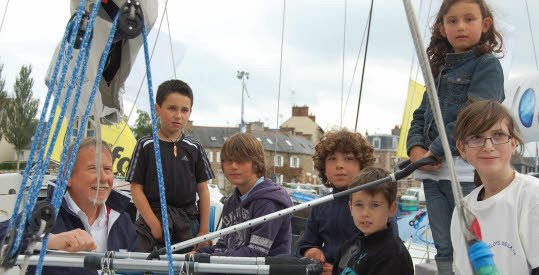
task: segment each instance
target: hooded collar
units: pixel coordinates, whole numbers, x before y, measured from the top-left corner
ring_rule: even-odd
[[[274,183],[270,179],[266,179],[256,185],[249,191],[249,195],[242,201],[240,201],[241,194],[236,187],[233,196],[240,202],[243,207],[247,207],[250,203],[256,200],[265,199],[271,200],[284,206],[287,207],[292,204],[290,197],[286,191],[282,188]]]

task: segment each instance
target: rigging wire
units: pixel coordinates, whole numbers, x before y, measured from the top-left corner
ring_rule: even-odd
[[[528,2],[529,1],[525,0],[528,23],[530,31],[532,43],[534,56],[535,61],[536,69],[537,70],[539,71],[538,59],[537,58],[536,49],[534,39],[533,31],[531,23],[531,18],[529,13]]]
[[[4,13],[2,19],[0,26],[0,32],[1,32],[4,22],[4,20],[6,16],[8,8],[9,2],[9,0],[7,0]]]
[[[280,61],[279,70],[278,92],[277,106],[276,123],[276,129],[279,129],[279,114],[280,100],[282,77],[282,72],[283,54],[284,38],[285,22],[286,0],[283,0],[282,26],[281,35]],[[273,173],[275,176],[276,170],[276,162],[277,140],[277,132],[275,136],[274,152],[273,163],[274,161],[273,169]]]
[[[176,68],[174,56],[172,42],[170,26],[169,22],[168,11],[169,10],[165,9],[165,13],[167,21],[167,26],[169,37],[169,41],[171,53],[172,64],[173,66],[174,78],[177,79]]]
[[[343,33],[343,43],[342,58],[342,62],[341,83],[341,106],[340,111],[341,109],[340,118],[340,127],[342,127],[344,110],[343,111],[344,81],[344,74],[345,60],[346,40],[346,31],[347,11],[347,0],[345,0],[344,3],[344,12]]]
[[[146,78],[146,74],[144,74],[144,75],[139,86],[139,88],[132,107],[126,120],[124,126],[118,135],[115,141],[110,148],[114,148],[119,140],[119,139],[128,125],[128,122],[132,114],[141,91],[143,85]],[[158,29],[157,34],[152,50],[150,57],[150,61],[151,63],[156,46],[159,37],[160,31],[166,11],[167,11],[168,0],[166,0],[164,9]],[[151,101],[150,104],[152,104]]]
[[[355,78],[356,72],[357,72],[357,68],[361,54],[365,38],[368,25],[368,20],[370,20],[370,15],[369,15],[365,24],[365,28],[364,29],[362,38],[356,59],[354,70],[352,75],[352,79],[350,84],[349,89],[345,103],[343,114],[347,113],[346,112],[347,107],[349,99],[352,89]]]
[[[357,108],[356,119],[354,127],[354,131],[357,131],[357,127],[359,115],[360,105],[363,86],[365,69],[366,65],[366,61],[368,50],[368,46],[372,19],[373,3],[374,0],[371,0],[371,3],[369,12],[369,16],[367,34],[365,49],[363,65],[361,80],[360,90],[359,95]]]

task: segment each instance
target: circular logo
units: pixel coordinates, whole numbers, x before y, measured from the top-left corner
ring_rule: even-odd
[[[520,120],[522,125],[527,128],[531,127],[533,120],[533,112],[535,108],[535,92],[532,88],[528,88],[523,94],[520,100],[519,105],[518,111],[519,117]]]

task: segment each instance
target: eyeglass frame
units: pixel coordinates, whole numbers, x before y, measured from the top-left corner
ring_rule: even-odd
[[[507,141],[502,143],[495,143],[492,136],[487,138],[481,138],[483,141],[482,145],[478,146],[470,146],[469,141],[470,140],[464,140],[466,141],[462,142],[470,148],[477,148],[484,147],[486,143],[486,140],[489,139],[493,145],[499,145],[509,143],[513,137],[512,135],[508,134],[503,134],[507,136]]]

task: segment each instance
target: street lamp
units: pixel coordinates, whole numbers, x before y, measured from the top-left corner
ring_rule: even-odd
[[[242,82],[242,91],[241,110],[241,118],[240,131],[243,133],[247,132],[246,131],[246,126],[244,118],[244,94],[246,89],[245,86],[245,80],[248,79],[249,79],[249,72],[241,71],[237,71],[237,78],[241,80]]]

